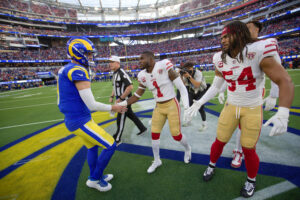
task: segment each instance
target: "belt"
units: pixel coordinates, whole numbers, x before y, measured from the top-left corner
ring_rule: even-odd
[[[174,98],[170,99],[165,101],[159,102],[156,103],[162,104],[166,103],[174,99]]]

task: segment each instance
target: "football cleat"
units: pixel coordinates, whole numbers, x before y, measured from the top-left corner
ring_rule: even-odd
[[[191,121],[187,121],[189,122],[185,122],[181,125],[184,127],[187,127],[191,125]]]
[[[147,170],[147,173],[153,173],[156,169],[157,168],[162,165],[162,161],[160,159],[156,161],[153,161],[151,165]]]
[[[209,127],[205,124],[201,124],[203,125],[199,128],[199,131],[204,131]]]
[[[105,174],[107,175],[103,175],[102,178],[103,179],[107,182],[113,179],[114,175],[113,177],[113,174]]]
[[[191,152],[192,154],[191,150],[191,146],[189,145],[188,144],[188,149],[185,150],[184,157],[184,161],[185,163],[189,163],[191,160],[192,156]]]
[[[88,187],[96,189],[101,192],[105,192],[110,190],[112,189],[112,185],[106,181],[102,178],[100,180],[96,180],[89,178],[86,183],[86,184]]]
[[[242,159],[243,155],[241,151],[235,150],[233,152],[234,157],[233,155],[233,159],[231,163],[231,167],[235,168],[239,168],[240,167],[242,163]]]
[[[241,195],[242,196],[247,198],[252,196],[254,195],[255,187],[255,181],[252,181],[248,179],[247,180],[245,183],[244,187],[242,188],[240,193]]]
[[[203,175],[203,180],[207,182],[211,180],[212,179],[214,174],[215,166],[209,165],[207,169],[205,171]]]

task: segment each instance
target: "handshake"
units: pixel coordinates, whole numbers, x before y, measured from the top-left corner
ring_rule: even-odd
[[[120,99],[117,99],[116,104],[112,105],[112,106],[112,108],[110,112],[109,112],[111,117],[115,117],[114,116],[116,112],[124,114],[122,113],[125,113],[127,110],[127,102],[126,100],[122,102],[126,102],[126,105],[122,105],[125,103],[122,103]],[[111,96],[109,100],[110,103],[112,104],[113,102],[113,96]]]
[[[116,112],[124,114],[122,113],[125,113],[127,111],[127,107],[126,107],[127,105],[127,103],[125,100],[126,104],[126,106],[124,106],[119,104],[123,103],[121,102],[114,105],[112,105],[112,108],[110,112],[110,115],[113,117]]]

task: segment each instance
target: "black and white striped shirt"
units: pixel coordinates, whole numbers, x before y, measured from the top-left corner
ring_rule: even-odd
[[[127,87],[132,84],[132,80],[131,82],[130,78],[126,72],[121,68],[120,68],[114,72],[113,75],[113,82],[112,82],[114,90],[114,94],[115,94],[117,100],[121,95],[122,95]],[[126,98],[126,99],[131,96],[131,92]]]

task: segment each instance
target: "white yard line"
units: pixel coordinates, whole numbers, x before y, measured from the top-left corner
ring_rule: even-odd
[[[250,198],[247,198],[248,200],[262,200],[270,198],[279,194],[283,193],[292,189],[297,188],[297,186],[292,183],[288,181],[284,181],[284,182],[279,183],[268,187],[261,190],[255,192],[254,196]],[[241,200],[246,199],[246,198],[240,197],[233,199],[236,200]]]
[[[26,92],[26,91],[40,88],[41,87],[36,87],[34,88],[30,88],[22,90],[16,90],[4,92],[0,93],[2,94],[13,93],[22,92]]]
[[[0,111],[5,110],[16,109],[23,108],[34,107],[48,105],[53,104],[57,104],[55,103],[47,103],[45,104],[39,104],[26,106],[14,107],[4,108],[0,109]]]
[[[55,120],[51,120],[39,122],[37,122],[25,124],[16,125],[12,126],[0,127],[0,130],[5,129],[13,128],[18,127],[28,126],[33,125],[47,123],[51,122],[55,122],[65,120],[63,119],[57,119]]]

